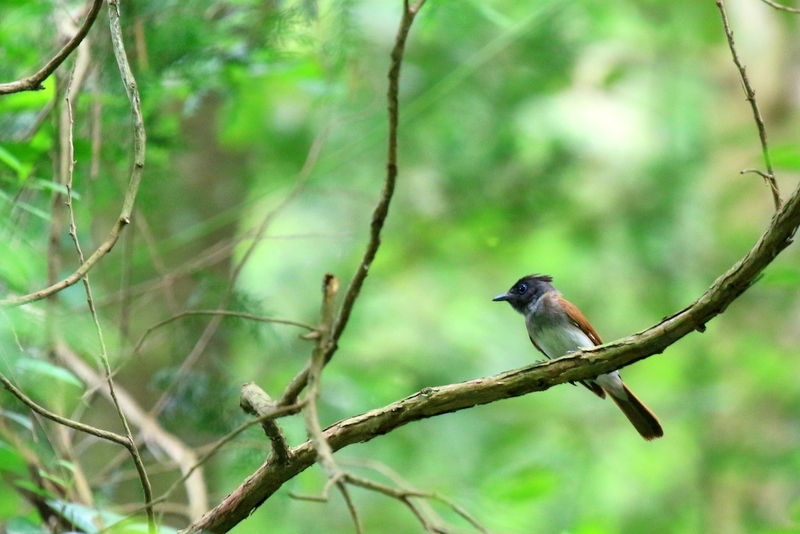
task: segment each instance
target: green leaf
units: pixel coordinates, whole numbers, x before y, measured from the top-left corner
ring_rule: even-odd
[[[97,532],[103,527],[121,522],[126,518],[124,516],[108,511],[94,509],[80,504],[59,500],[48,500],[46,503],[54,509],[59,511],[65,518],[76,526],[80,531],[92,534]],[[137,523],[124,525],[122,532],[128,531]],[[173,530],[160,527],[159,534],[166,532],[176,532]],[[113,532],[121,532],[116,527]]]
[[[6,471],[22,475],[27,474],[27,465],[23,456],[18,451],[0,440],[0,471]]]
[[[50,215],[46,212],[27,203],[19,201],[19,200],[12,197],[0,190],[0,199],[7,201],[7,202],[16,206],[46,221],[50,221]]]
[[[69,371],[46,361],[28,357],[17,360],[16,367],[17,371],[30,376],[39,377],[45,380],[50,379],[54,379],[80,387],[83,387],[82,382],[73,374]]]
[[[33,431],[33,425],[29,417],[13,412],[6,410],[0,409],[0,415],[5,417],[16,422],[30,431]]]
[[[35,494],[45,498],[53,498],[54,496],[52,493],[37,486],[31,482],[27,480],[18,480],[14,482],[14,485],[18,487],[29,491]]]
[[[41,526],[34,523],[27,518],[19,517],[11,518],[6,525],[5,532],[8,534],[49,534],[49,530],[45,529]]]
[[[3,163],[12,169],[17,172],[19,181],[24,180],[30,170],[30,166],[24,166],[20,160],[0,144],[0,163]]]

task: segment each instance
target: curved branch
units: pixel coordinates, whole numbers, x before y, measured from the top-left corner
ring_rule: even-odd
[[[399,108],[398,99],[400,74],[407,37],[415,17],[426,0],[419,0],[413,5],[409,5],[408,0],[404,0],[403,12],[391,56],[391,61],[388,76],[387,104],[388,116],[388,147],[386,176],[380,198],[375,208],[371,219],[369,240],[362,259],[345,293],[343,302],[333,323],[331,335],[323,356],[323,365],[330,361],[338,347],[338,341],[345,329],[353,308],[381,242],[381,234],[388,212],[395,188],[398,171],[397,166],[397,141],[399,121]],[[309,380],[310,363],[292,380],[285,390],[280,401],[281,405],[293,404]]]
[[[30,409],[38,414],[59,424],[123,446],[127,448],[131,445],[127,438],[113,432],[107,431],[76,421],[66,418],[48,410],[37,404],[20,390],[7,378],[0,373],[0,384]]]
[[[771,0],[761,0],[766,4],[776,9],[785,11],[793,13],[800,13],[800,9],[796,8],[789,7],[778,3]]]
[[[766,173],[758,172],[764,179],[771,190],[776,211],[780,208],[782,201],[772,164],[769,152],[766,129],[757,103],[755,97],[755,93],[747,76],[745,67],[740,60],[734,43],[733,32],[730,26],[723,0],[717,0],[716,4],[720,12],[724,29],[729,47],[732,55],[732,59],[739,72],[746,98],[750,104],[759,135],[762,149],[762,153],[766,168]]]
[[[723,275],[693,304],[646,330],[611,343],[491,377],[426,389],[387,406],[336,423],[322,433],[334,452],[354,443],[365,442],[411,422],[537,391],[544,391],[557,384],[588,379],[615,370],[664,351],[667,347],[694,330],[703,331],[707,322],[722,312],[749,287],[782,250],[789,245],[800,223],[800,186],[774,216],[768,228],[749,253]],[[224,533],[244,519],[287,481],[313,464],[317,457],[311,442],[306,442],[290,451],[288,463],[281,464],[271,458],[248,478],[220,504],[186,529],[187,533],[211,532]]]
[[[113,48],[125,89],[130,102],[133,119],[133,167],[124,199],[121,213],[106,239],[90,257],[70,276],[46,288],[27,295],[0,300],[0,306],[16,306],[43,299],[64,289],[80,281],[100,259],[110,251],[119,238],[123,229],[130,223],[130,219],[138,189],[142,176],[145,160],[145,148],[146,136],[141,108],[141,103],[137,85],[130,68],[125,51],[120,22],[119,0],[109,0],[109,18]]]
[[[86,36],[95,21],[104,1],[102,0],[93,0],[83,24],[78,31],[53,58],[44,67],[34,74],[25,78],[15,81],[0,84],[0,95],[8,94],[25,91],[35,91],[44,89],[42,82],[52,74],[80,44]]]
[[[152,326],[147,329],[140,338],[133,351],[134,355],[138,353],[145,341],[152,332],[161,327],[188,316],[203,316],[207,315],[236,317],[251,320],[258,322],[288,325],[303,328],[311,332],[315,332],[315,327],[302,322],[268,317],[242,312],[223,310],[188,310],[179,313]]]

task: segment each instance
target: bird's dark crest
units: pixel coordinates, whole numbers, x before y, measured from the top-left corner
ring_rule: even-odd
[[[527,279],[533,279],[544,282],[548,283],[552,283],[553,279],[553,277],[549,275],[544,275],[540,274],[536,273],[538,274],[532,274],[525,277]]]

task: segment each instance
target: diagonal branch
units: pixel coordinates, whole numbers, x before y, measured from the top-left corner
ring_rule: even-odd
[[[373,213],[370,229],[370,238],[362,260],[346,292],[343,303],[333,325],[332,344],[325,354],[325,362],[329,361],[336,349],[336,343],[346,327],[351,312],[381,242],[381,233],[395,188],[398,171],[397,166],[397,141],[399,120],[398,101],[400,72],[407,38],[412,24],[416,15],[423,4],[424,0],[417,2],[413,7],[405,0],[403,13],[393,49],[391,53],[391,64],[388,76],[387,103],[389,124],[387,166],[387,173],[380,199]]]
[[[112,432],[103,430],[89,425],[60,416],[41,407],[28,397],[21,391],[7,378],[0,373],[0,384],[17,398],[30,409],[36,413],[44,417],[57,423],[111,442],[127,447],[129,447],[129,441],[125,437]]]
[[[388,74],[387,108],[389,121],[387,167],[386,177],[381,195],[372,215],[369,240],[363,257],[346,291],[344,300],[334,321],[329,343],[323,355],[323,365],[330,361],[338,347],[338,341],[346,327],[352,310],[381,242],[381,235],[395,188],[398,171],[397,166],[397,140],[399,120],[398,101],[400,72],[407,38],[415,16],[426,0],[419,0],[410,6],[408,0],[404,0],[403,13],[393,49],[391,53],[391,62]],[[308,381],[310,366],[308,364],[292,381],[286,389],[280,402],[285,405],[294,403]]]
[[[766,168],[766,173],[758,172],[764,179],[771,190],[776,211],[780,208],[782,201],[770,157],[765,125],[755,98],[755,93],[751,85],[744,66],[740,60],[735,45],[732,31],[729,22],[723,0],[717,0],[716,4],[720,11],[724,29],[732,56],[733,61],[739,72],[746,98],[750,104],[757,127],[761,144],[763,156]]]
[[[35,74],[19,80],[0,84],[0,95],[8,94],[25,91],[35,91],[44,89],[42,82],[52,74],[80,44],[87,35],[96,19],[104,0],[93,0],[83,24],[77,32],[51,60]]]
[[[792,13],[800,13],[800,9],[786,6],[773,1],[774,0],[761,0],[766,4],[776,9],[786,11]]]
[[[154,445],[176,463],[182,473],[186,474],[197,462],[197,456],[192,449],[162,427],[157,420],[150,418],[129,391],[115,384],[116,395],[120,407],[132,425],[138,428],[151,450]],[[60,340],[55,347],[55,353],[59,360],[74,373],[92,390],[99,390],[101,395],[111,400],[108,385],[101,376],[76,353]],[[188,503],[189,517],[200,517],[207,508],[208,499],[202,471],[198,471],[186,478],[185,489]]]
[[[72,275],[44,289],[26,295],[0,300],[0,306],[16,306],[40,300],[56,293],[80,281],[113,247],[124,229],[129,223],[142,175],[145,161],[145,148],[146,136],[138,88],[130,68],[125,51],[120,22],[119,0],[108,0],[112,45],[126,92],[131,105],[131,110],[133,117],[133,166],[120,215],[103,243],[80,266]]]
[[[707,322],[724,311],[728,306],[754,283],[762,272],[791,242],[800,222],[800,186],[773,218],[766,231],[748,253],[716,281],[702,296],[689,306],[648,329],[611,343],[491,377],[426,389],[387,406],[337,423],[326,429],[323,434],[333,452],[352,444],[365,442],[411,422],[537,391],[544,391],[557,384],[588,379],[615,370],[664,351],[669,346],[694,330],[703,331]],[[214,509],[186,529],[186,533],[210,532],[224,534],[249,515],[287,481],[313,464],[317,457],[311,442],[306,442],[290,451],[288,463],[282,465],[271,459],[264,464]]]

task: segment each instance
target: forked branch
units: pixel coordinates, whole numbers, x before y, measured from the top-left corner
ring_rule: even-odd
[[[386,175],[382,192],[371,219],[369,240],[363,257],[346,291],[343,302],[333,323],[330,340],[323,356],[323,365],[330,361],[338,347],[338,341],[346,327],[351,313],[381,242],[381,234],[394,192],[398,172],[397,167],[397,140],[399,121],[398,99],[400,74],[407,38],[415,17],[426,0],[419,0],[410,6],[408,0],[404,0],[404,8],[400,24],[391,55],[391,62],[388,74],[387,108],[388,112],[388,149]],[[285,405],[294,403],[307,382],[310,367],[306,366],[304,370],[294,378],[285,391],[280,402]]]
[[[730,26],[723,0],[717,0],[716,4],[721,14],[724,29],[734,64],[738,69],[747,100],[750,104],[759,135],[766,172],[756,171],[765,181],[771,190],[776,211],[780,208],[782,201],[771,160],[768,145],[766,128],[755,97],[755,93],[748,78],[745,67],[740,60],[734,43],[733,32]]]
[[[129,223],[142,175],[145,161],[145,147],[146,137],[139,93],[137,86],[129,65],[123,43],[118,0],[109,0],[109,17],[112,45],[126,92],[130,102],[133,119],[133,164],[120,215],[103,243],[78,268],[74,273],[62,280],[48,287],[29,294],[0,300],[0,306],[16,306],[40,300],[56,293],[80,281],[113,247],[119,238],[123,230]]]
[[[92,2],[83,24],[76,33],[50,61],[35,74],[19,80],[0,84],[0,95],[8,94],[25,91],[35,91],[44,89],[41,83],[54,72],[80,44],[87,35],[96,19],[104,0],[91,0]]]

